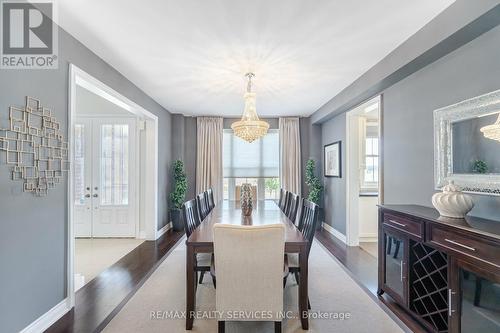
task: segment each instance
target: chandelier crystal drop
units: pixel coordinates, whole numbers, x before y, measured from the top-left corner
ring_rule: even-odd
[[[482,127],[480,130],[486,138],[498,141],[500,141],[500,114],[497,120],[494,124]]]
[[[245,105],[243,114],[241,120],[236,122],[231,125],[232,130],[236,136],[250,143],[266,135],[270,125],[266,122],[259,119],[256,110],[256,94],[251,91],[252,85],[252,79],[255,75],[252,73],[248,73],[245,75],[248,79],[247,90],[244,95]]]

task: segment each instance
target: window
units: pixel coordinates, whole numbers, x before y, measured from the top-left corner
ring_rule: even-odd
[[[378,122],[371,121],[365,121],[362,130],[361,128],[362,135],[364,139],[360,140],[362,145],[361,150],[363,153],[362,160],[362,164],[360,188],[360,192],[378,192],[379,170],[378,166],[379,158],[379,153]]]
[[[231,130],[224,130],[223,137],[223,162],[224,184],[224,200],[237,200],[238,187],[245,183],[249,183],[256,187],[256,191],[257,199],[261,200],[268,199],[275,199],[279,198],[279,134],[278,130],[269,130],[267,135],[262,138],[251,143],[249,143],[235,136]]]
[[[128,160],[129,162],[129,126],[120,124],[108,125],[106,124],[101,126],[101,170],[100,174],[101,194],[101,205],[128,205],[129,177]]]
[[[85,128],[83,124],[75,124],[75,131],[74,164],[74,195],[75,205],[83,205],[85,201],[85,162],[85,143],[84,139],[85,135]]]

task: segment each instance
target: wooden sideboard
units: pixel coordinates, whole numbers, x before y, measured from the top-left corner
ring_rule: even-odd
[[[378,295],[387,294],[431,332],[500,332],[500,222],[473,217],[458,219],[440,217],[438,212],[432,208],[414,205],[380,205],[379,210],[379,253]]]

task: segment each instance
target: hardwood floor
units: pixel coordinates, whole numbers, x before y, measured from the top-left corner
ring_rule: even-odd
[[[169,230],[162,237],[155,241],[146,241],[133,250],[76,292],[75,307],[47,330],[46,332],[76,332],[87,333],[101,331],[141,286],[166,257],[185,233]]]
[[[427,332],[427,330],[390,298],[387,295],[377,296],[378,274],[378,263],[377,259],[360,248],[353,246],[348,246],[324,229],[316,230],[315,238],[344,265],[352,277],[361,287],[365,289],[374,300],[383,304],[404,324],[413,332]]]

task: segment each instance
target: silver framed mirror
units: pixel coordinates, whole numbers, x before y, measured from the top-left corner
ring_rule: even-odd
[[[496,125],[500,119],[500,89],[493,92],[463,101],[434,111],[434,175],[436,189],[440,189],[450,181],[461,187],[463,191],[473,193],[500,196],[500,140],[492,139],[490,133],[485,133],[485,128],[500,132],[500,124]]]

